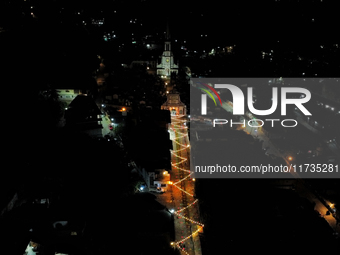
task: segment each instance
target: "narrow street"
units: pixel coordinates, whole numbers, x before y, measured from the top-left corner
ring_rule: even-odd
[[[171,185],[167,192],[161,195],[157,196],[157,200],[171,210],[174,215],[175,233],[175,239],[171,245],[175,248],[180,249],[183,254],[196,255],[202,255],[201,248],[198,232],[202,232],[203,224],[199,222],[199,214],[197,201],[194,197],[194,181],[191,177],[190,170],[190,145],[186,126],[183,124],[187,121],[184,116],[180,117],[172,116],[172,122],[170,130],[170,137],[173,142],[172,159]]]
[[[108,135],[112,136],[114,135],[114,131],[110,130],[109,126],[111,125],[111,122],[108,116],[106,115],[105,114],[103,118],[102,116],[102,121],[101,123],[103,127],[102,130],[102,136]]]

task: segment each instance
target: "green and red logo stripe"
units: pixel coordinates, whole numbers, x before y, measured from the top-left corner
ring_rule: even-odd
[[[208,85],[208,84],[203,83],[199,83],[205,86],[211,90],[216,95],[220,102],[220,103],[222,107],[222,102],[220,97],[216,91],[213,87]],[[211,97],[215,104],[217,106],[216,102],[213,96],[208,90],[201,88],[200,89],[204,91]]]

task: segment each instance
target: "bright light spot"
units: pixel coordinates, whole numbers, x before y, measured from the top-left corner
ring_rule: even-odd
[[[174,209],[171,209],[170,212],[173,213],[174,213]],[[172,242],[172,244],[173,244],[173,243]]]
[[[290,160],[294,159],[292,157],[288,157],[288,160],[292,161]]]

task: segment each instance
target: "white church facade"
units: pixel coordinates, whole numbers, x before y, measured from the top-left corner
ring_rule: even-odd
[[[178,72],[178,65],[175,63],[173,54],[171,50],[171,43],[169,31],[168,27],[167,26],[166,39],[164,45],[164,49],[163,54],[162,54],[160,63],[157,64],[157,75],[161,76],[163,78],[169,78],[173,72],[174,73],[177,74]]]

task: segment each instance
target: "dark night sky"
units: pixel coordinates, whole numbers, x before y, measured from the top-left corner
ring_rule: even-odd
[[[126,30],[125,21],[131,18],[141,18],[145,24],[143,28],[151,30],[163,27],[166,19],[170,20],[172,27],[171,33],[175,36],[194,40],[199,39],[200,34],[208,34],[208,41],[221,41],[261,43],[269,43],[273,40],[298,41],[308,42],[323,41],[336,38],[335,27],[340,22],[334,4],[329,1],[274,1],[229,1],[225,4],[219,1],[208,1],[204,2],[190,1],[181,1],[161,2],[153,0],[143,1],[89,1],[34,1],[30,2],[35,6],[35,13],[42,19],[52,23],[60,8],[65,6],[65,12],[73,13],[80,10],[91,17],[100,16],[102,10],[107,18],[112,18],[116,29]],[[6,23],[11,26],[19,22],[22,11],[26,8],[12,2],[9,4],[3,3],[0,23]],[[114,15],[114,10],[118,12]]]

